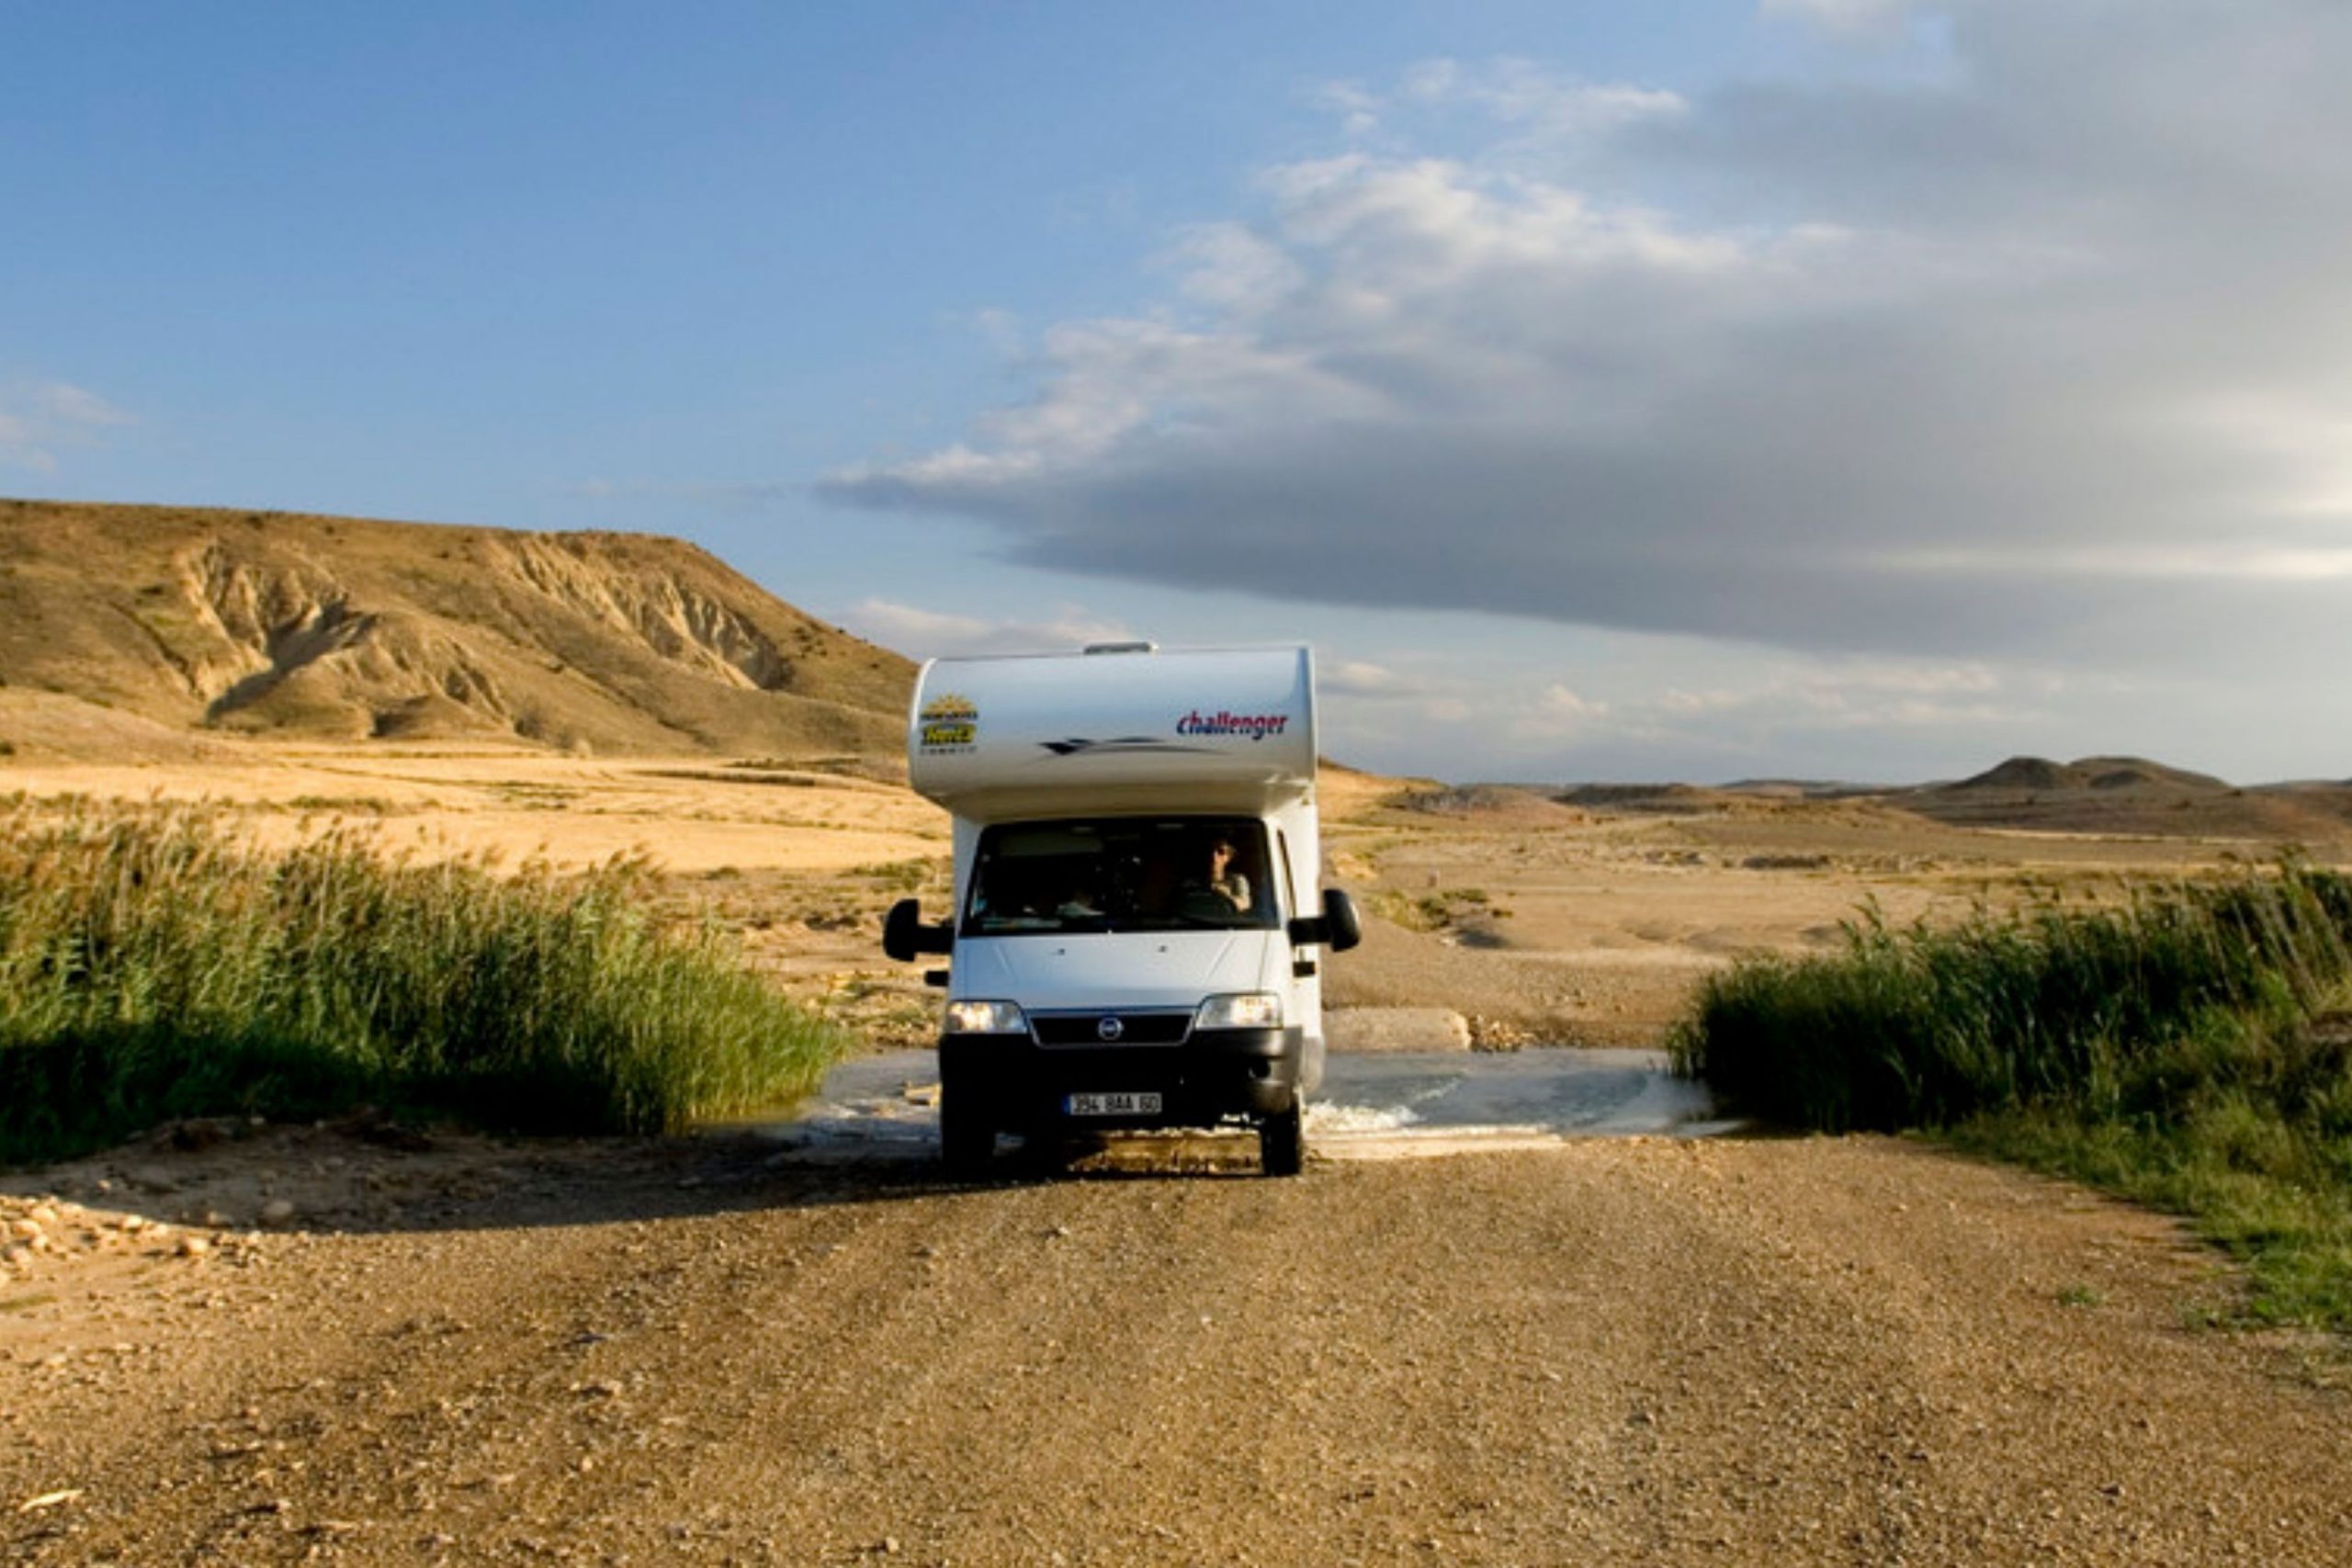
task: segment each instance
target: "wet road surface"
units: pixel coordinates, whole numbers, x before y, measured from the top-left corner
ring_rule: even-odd
[[[1549,1145],[1578,1138],[1645,1135],[1703,1136],[1734,1125],[1717,1118],[1705,1087],[1671,1077],[1663,1053],[1630,1049],[1533,1048],[1510,1053],[1405,1053],[1332,1055],[1307,1119],[1310,1147],[1326,1159],[1388,1159],[1449,1152]],[[855,1059],[834,1068],[819,1094],[789,1119],[760,1129],[810,1162],[929,1159],[936,1154],[936,1057],[928,1051],[901,1051]],[[1120,1142],[1148,1141],[1156,1134],[1125,1134]]]

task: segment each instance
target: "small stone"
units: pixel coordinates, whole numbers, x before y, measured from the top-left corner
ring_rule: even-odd
[[[203,1236],[188,1235],[180,1238],[176,1250],[179,1256],[187,1258],[199,1258],[211,1251],[211,1244]]]
[[[294,1217],[296,1211],[295,1204],[284,1198],[275,1198],[265,1203],[260,1212],[260,1218],[265,1224],[278,1224],[286,1223]]]

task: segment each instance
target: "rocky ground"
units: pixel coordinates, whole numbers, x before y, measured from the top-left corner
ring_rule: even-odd
[[[2329,1347],[2200,1327],[2233,1299],[2228,1272],[2164,1220],[1909,1143],[1877,1139],[1593,1142],[1552,1151],[1315,1167],[1295,1182],[1254,1179],[1244,1156],[952,1189],[922,1167],[798,1168],[743,1138],[616,1145],[386,1146],[363,1123],[156,1145],[14,1182],[3,1221],[26,1247],[0,1283],[0,1562],[1491,1562],[2338,1563],[2352,1531],[2352,1408]]]

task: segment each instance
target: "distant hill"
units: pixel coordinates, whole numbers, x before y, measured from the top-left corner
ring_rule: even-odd
[[[1398,811],[1494,826],[1538,827],[1571,825],[1589,819],[1585,814],[1567,807],[1564,802],[1539,787],[1495,784],[1452,785],[1419,783],[1397,789],[1386,803]]]
[[[2352,811],[2352,795],[2330,785],[2236,787],[2221,779],[2134,757],[2098,756],[2064,763],[2035,757],[2014,757],[1982,773],[1961,781],[1885,792],[1880,799],[1949,825],[2115,833],[2238,837],[2279,840],[2332,839],[2340,836]]]
[[[2225,792],[2232,787],[2221,779],[2132,757],[2092,757],[2064,764],[2040,758],[2021,756],[2009,759],[1984,773],[1955,784],[1939,786],[1946,795],[2010,791],[2048,791],[2149,789],[2205,793]]]
[[[42,748],[164,747],[175,739],[225,733],[309,739],[498,739],[595,751],[898,756],[913,669],[908,660],[803,615],[694,545],[655,535],[541,533],[240,511],[0,501],[0,739],[21,734]]]
[[[1570,786],[1552,797],[1559,804],[1597,811],[1664,816],[1688,816],[1724,810],[1736,800],[1728,790],[1673,783],[1629,783],[1622,784],[1586,784]]]
[[[2222,779],[2136,757],[2095,755],[2068,762],[2019,755],[1966,779],[1912,786],[1888,786],[1801,779],[1750,779],[1712,787],[1678,784],[1584,784],[1546,791],[1558,803],[1607,816],[1712,816],[1862,810],[1908,813],[1958,828],[2156,836],[2209,837],[2313,844],[2342,841],[2352,830],[2352,784],[2314,781],[2239,787]],[[1465,797],[1485,785],[1449,792]]]

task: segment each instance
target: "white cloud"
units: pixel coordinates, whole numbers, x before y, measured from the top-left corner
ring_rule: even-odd
[[[1055,569],[1355,604],[1499,612],[1578,624],[1922,660],[2263,673],[2279,661],[2352,659],[2351,272],[2352,9],[2317,0],[2148,1],[2049,0],[1938,8],[1949,72],[1732,84],[1676,97],[1636,84],[1587,83],[1528,62],[1429,62],[1385,95],[1351,83],[1324,101],[1378,120],[1380,141],[1264,170],[1250,211],[1188,232],[1178,295],[1126,317],[1062,323],[1040,338],[1036,396],[977,420],[966,440],[910,462],[869,464],[827,480],[837,500],[955,513],[996,524],[1015,559]],[[1829,698],[1781,694],[1821,713],[1932,716],[1984,706],[1947,694]],[[1415,118],[1443,110],[1487,127],[1480,150],[1442,158],[1412,144]],[[1869,24],[1893,8],[1824,0],[1800,8],[1827,24]]]
[[[1340,660],[1320,664],[1317,671],[1317,684],[1320,694],[1379,701],[1419,699],[1437,694],[1442,688],[1424,678],[1408,675],[1370,661]]]
[[[1132,640],[1135,635],[1118,622],[1099,617],[1073,605],[1057,606],[1048,618],[1035,621],[990,620],[870,598],[838,614],[838,623],[857,635],[916,659],[980,654],[1064,651],[1095,642]]]
[[[1928,769],[1974,769],[2051,735],[2050,682],[1976,663],[1792,655],[1748,658],[1728,671],[1719,658],[1690,664],[1696,649],[1648,638],[1611,639],[1605,657],[1568,660],[1566,676],[1537,656],[1498,663],[1484,654],[1469,664],[1428,659],[1395,690],[1386,665],[1326,664],[1322,681],[1330,712],[1327,728],[1335,754],[1394,771],[1453,778],[1554,779],[1681,775],[1712,780],[1761,773],[1922,777]],[[1889,773],[1886,758],[1905,755],[1932,761],[1896,762]],[[1679,667],[1676,675],[1657,667],[1661,660]]]
[[[1194,300],[1240,315],[1263,313],[1276,307],[1302,283],[1305,274],[1281,247],[1258,236],[1244,225],[1230,222],[1197,225],[1182,236],[1182,254],[1188,265],[1182,282],[1183,292]]]
[[[991,307],[974,311],[967,319],[970,328],[997,353],[1010,357],[1023,352],[1024,342],[1021,321],[1015,314],[1001,308]]]
[[[1611,714],[1612,705],[1580,693],[1563,682],[1551,682],[1529,695],[1489,705],[1485,713],[1473,710],[1463,715],[1498,733],[1523,754],[1541,755],[1591,736]]]
[[[1914,10],[1914,0],[1760,0],[1759,11],[1766,17],[1794,17],[1834,30],[1853,32],[1883,29],[1891,27]]]
[[[1563,683],[1554,682],[1544,689],[1539,703],[1541,711],[1548,717],[1572,721],[1591,719],[1606,715],[1610,710],[1610,705],[1580,694]]]
[[[1351,137],[1368,137],[1379,129],[1383,102],[1360,81],[1342,80],[1320,84],[1311,90],[1307,99],[1317,107],[1337,117],[1343,131]]]
[[[58,449],[88,445],[104,430],[131,423],[130,416],[94,393],[66,383],[51,381],[21,381],[0,385],[0,468],[17,468],[45,475],[56,471]]]
[[[1983,665],[1843,660],[1781,662],[1750,675],[1696,689],[1673,684],[1625,705],[1622,716],[1627,733],[1650,739],[1693,741],[1712,737],[1750,752],[1818,753],[1817,737],[1843,732],[1934,728],[1992,734],[2041,721],[2036,704],[2010,689],[2016,682]]]
[[[1689,102],[1677,93],[1629,84],[1592,84],[1526,59],[1506,58],[1470,67],[1450,59],[1426,62],[1405,73],[1401,96],[1420,106],[1476,107],[1502,125],[1551,139],[1578,140],[1604,134],[1641,121],[1676,117],[1688,111]]]

